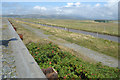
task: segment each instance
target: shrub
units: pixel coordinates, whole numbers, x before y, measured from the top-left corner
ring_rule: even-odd
[[[93,64],[91,64],[80,59],[75,56],[74,57],[71,53],[63,51],[56,45],[51,42],[50,42],[46,44],[40,43],[31,43],[27,44],[27,47],[31,54],[34,58],[40,67],[40,68],[44,69],[43,68],[53,67],[58,73],[58,77],[63,79],[64,78],[80,78],[84,79],[91,78],[113,78],[117,77],[119,69],[106,66],[103,66],[99,63],[95,65]]]

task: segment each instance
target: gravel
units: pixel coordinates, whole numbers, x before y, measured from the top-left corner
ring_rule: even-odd
[[[8,42],[8,46],[2,45],[4,44],[0,45],[2,48],[2,79],[7,78],[17,78],[16,67],[15,63],[14,56],[11,50],[11,46]],[[6,28],[2,30],[2,40],[9,40],[10,36],[8,33],[9,33],[8,28],[7,26]],[[7,43],[6,42],[6,44],[7,44]]]

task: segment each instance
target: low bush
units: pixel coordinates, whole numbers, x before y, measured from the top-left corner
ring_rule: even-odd
[[[42,68],[54,67],[53,68],[58,72],[58,77],[61,78],[80,78],[84,79],[91,78],[114,78],[118,77],[119,71],[119,69],[106,66],[102,66],[100,63],[96,64],[91,64],[82,60],[82,59],[77,58],[76,56],[71,54],[71,53],[63,51],[56,45],[51,42],[49,43],[30,43],[26,45],[29,51],[36,61],[42,70]]]

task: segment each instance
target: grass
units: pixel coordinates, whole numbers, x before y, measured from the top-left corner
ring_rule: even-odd
[[[112,21],[108,23],[101,23],[95,22],[91,20],[68,20],[60,19],[62,20],[58,19],[19,19],[21,20],[33,22],[38,23],[50,25],[57,26],[65,28],[65,27],[68,28],[80,30],[92,32],[96,32],[95,33],[97,32],[102,34],[106,34],[116,36],[120,36],[118,33],[118,24],[112,22]]]
[[[68,41],[72,43],[79,44],[77,45],[83,46],[90,49],[101,53],[104,54],[117,58],[118,58],[118,43],[116,42],[111,41],[102,39],[100,38],[96,38],[92,36],[88,35],[81,34],[69,32],[62,30],[54,28],[42,26],[35,24],[24,22],[20,22],[22,21],[18,22],[21,23],[19,22],[24,23],[35,28],[41,29],[47,32],[45,33],[47,34],[51,34],[55,36],[63,39]]]
[[[43,39],[42,39],[34,34],[35,33],[30,33],[32,32],[26,29],[19,23],[15,22],[11,20],[11,21],[13,24],[16,29],[17,27],[17,31],[15,31],[19,34],[23,34],[23,40],[24,44],[27,44],[31,42],[35,42],[36,43],[40,41],[41,42],[43,43],[47,40]]]
[[[95,64],[87,62],[83,59],[78,58],[78,55],[75,54],[78,54],[70,49],[68,49],[64,47],[59,47],[58,45],[52,44],[50,48],[49,43],[49,41],[45,39],[43,39],[30,32],[30,31],[23,28],[21,24],[22,22],[11,20],[13,24],[17,29],[17,33],[21,33],[24,34],[24,38],[23,42],[27,45],[27,47],[29,50],[31,54],[39,65],[41,69],[43,68],[47,68],[51,66],[51,67],[55,68],[55,69],[58,73],[60,78],[69,78],[73,77],[78,78],[80,78],[80,76],[78,77],[78,73],[80,75],[80,73],[83,72],[87,78],[114,78],[118,77],[119,73],[119,69],[106,66],[103,66],[99,63]],[[55,64],[54,61],[55,61],[59,62],[57,57],[57,60],[50,58],[45,57],[46,55],[47,57],[48,53],[52,53],[53,49],[55,53],[57,53],[52,47],[55,47],[58,51],[59,54],[61,52],[65,54],[66,54],[67,57],[66,58],[62,58],[60,62],[62,63],[60,64]],[[72,71],[73,68],[71,67],[69,72],[68,68],[69,70],[69,65],[65,65],[64,62],[66,62],[66,64],[71,63],[72,65],[76,65],[77,67],[75,71]],[[33,25],[35,24],[30,24],[30,26],[39,28],[43,29],[43,27],[44,26]],[[49,30],[54,29],[52,28],[48,29],[49,28],[45,27],[44,28]],[[51,33],[47,31],[46,34],[47,34]],[[52,37],[51,38],[58,40],[56,38]],[[43,58],[43,53],[44,55],[44,57],[46,58]],[[67,59],[68,57],[72,57],[68,59]],[[60,56],[58,56],[59,58],[60,60]],[[56,31],[56,30],[57,29],[53,30]],[[38,52],[38,54],[35,53]],[[54,56],[56,57],[58,55]],[[41,62],[44,61],[44,63]],[[39,51],[38,49],[39,47]],[[50,63],[51,61],[51,65]],[[81,66],[82,64],[82,68]],[[58,33],[58,30],[57,31]],[[48,61],[45,61],[46,60]]]
[[[50,42],[50,41],[50,40],[44,39],[36,35],[30,31],[24,28],[19,21],[10,20],[14,26],[15,28],[16,26],[17,30],[16,32],[19,34],[23,34],[23,40],[24,44],[27,44],[32,42],[36,43],[40,42],[38,43],[46,43]],[[65,51],[69,52],[74,55],[75,55],[79,58],[85,59],[83,60],[91,63],[97,63],[95,61],[77,52],[73,50],[63,46],[57,45],[64,51]],[[48,37],[51,39],[52,42],[53,40],[56,45],[55,41],[56,43],[58,40],[58,38],[57,38],[54,36],[52,36]],[[61,39],[58,41],[63,42],[66,42],[64,40],[62,41],[62,39]],[[46,33],[47,35],[47,32]]]

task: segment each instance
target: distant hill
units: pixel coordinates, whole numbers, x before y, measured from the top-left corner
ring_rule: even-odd
[[[29,14],[27,15],[2,15],[2,17],[6,17],[17,18],[39,18],[52,19],[74,19],[83,20],[87,20],[89,19],[84,17],[72,15],[71,16],[65,15],[47,15],[33,14]]]

